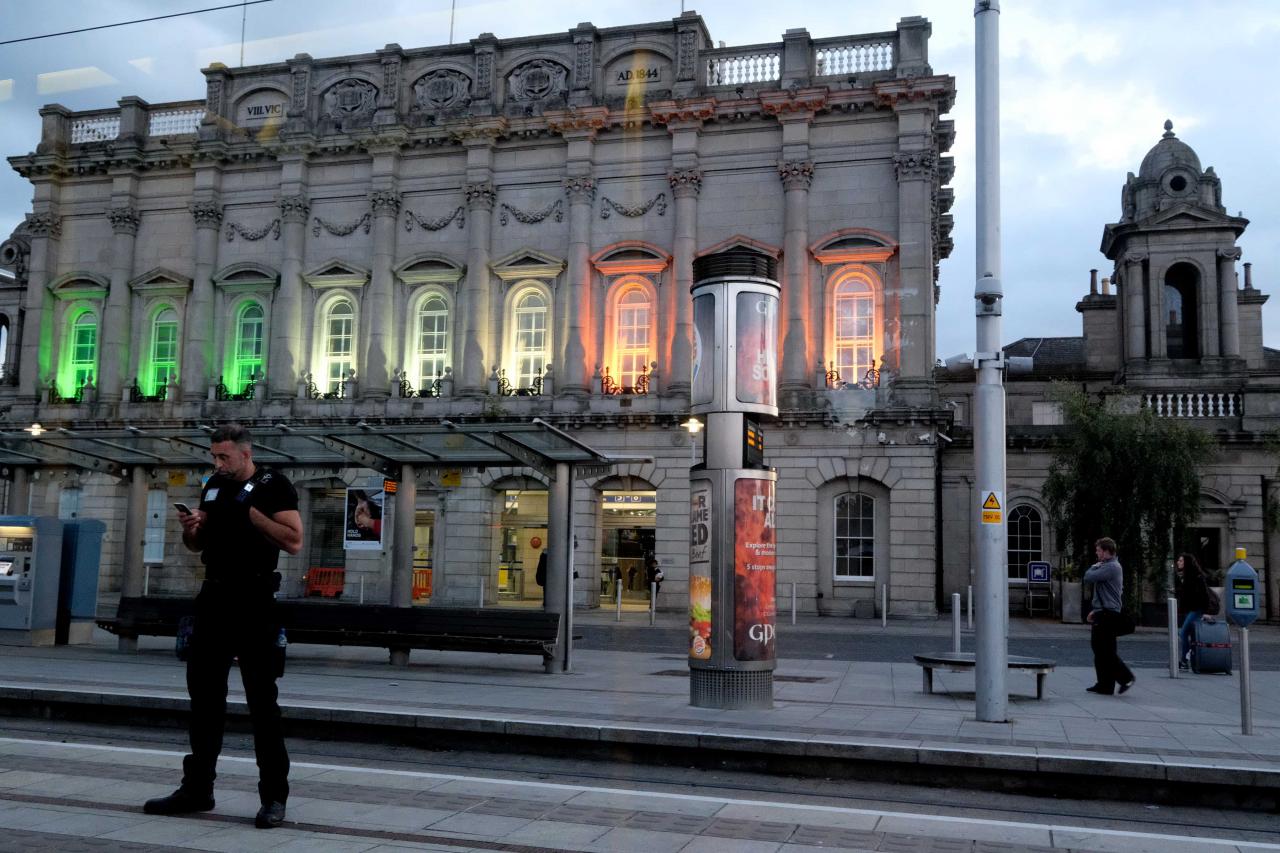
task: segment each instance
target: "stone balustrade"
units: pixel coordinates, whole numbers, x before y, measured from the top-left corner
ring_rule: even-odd
[[[1234,392],[1172,392],[1143,394],[1143,406],[1152,410],[1157,417],[1184,418],[1211,418],[1238,417],[1243,415],[1243,402],[1241,394]]]
[[[853,38],[842,38],[821,40],[813,42],[813,73],[815,77],[846,76],[874,72],[894,71],[896,39],[891,33],[881,36],[865,36]]]

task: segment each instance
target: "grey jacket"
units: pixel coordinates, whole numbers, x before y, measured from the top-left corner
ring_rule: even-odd
[[[1121,566],[1117,558],[1113,556],[1090,567],[1083,577],[1084,583],[1093,583],[1092,606],[1093,610],[1108,610],[1119,612],[1122,608],[1123,575]]]

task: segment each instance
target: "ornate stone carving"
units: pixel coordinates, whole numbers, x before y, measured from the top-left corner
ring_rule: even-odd
[[[330,234],[336,236],[348,236],[363,226],[364,233],[369,234],[371,227],[371,214],[367,212],[358,219],[346,225],[338,225],[329,222],[319,217],[314,217],[312,231],[313,237],[319,237],[322,228]]]
[[[207,78],[206,95],[206,104],[205,108],[207,113],[217,116],[221,116],[224,114],[222,104],[223,84],[222,80],[215,77]]]
[[[567,177],[562,180],[562,186],[570,200],[570,204],[583,203],[592,204],[596,194],[596,182],[594,178],[589,176],[577,176],[575,177]]]
[[[588,88],[591,83],[594,54],[594,40],[584,38],[576,43],[575,48],[574,81],[574,88],[579,89]]]
[[[28,213],[25,219],[25,224],[27,231],[32,237],[58,239],[61,235],[61,217],[52,213]]]
[[[786,191],[795,189],[808,190],[811,184],[814,172],[814,164],[812,160],[800,161],[778,162],[778,168],[779,176],[783,183]]]
[[[290,114],[294,116],[305,116],[307,112],[309,84],[309,68],[295,68],[292,73],[292,91],[290,109]]]
[[[524,224],[535,224],[553,216],[556,222],[563,221],[563,205],[561,199],[556,199],[541,210],[530,212],[521,210],[504,203],[500,205],[501,210],[499,220],[501,225],[507,225],[511,217]]]
[[[221,227],[224,215],[222,205],[214,200],[204,202],[195,202],[188,206],[198,228],[208,228],[217,229]]]
[[[273,240],[278,240],[280,236],[280,219],[276,218],[262,228],[251,230],[235,222],[228,222],[225,234],[227,242],[233,242],[237,235],[245,240],[252,241],[260,240],[270,234]]]
[[[305,223],[309,216],[310,203],[305,195],[294,195],[279,198],[277,202],[281,213],[281,220],[286,223]]]
[[[401,64],[399,57],[384,57],[382,62],[383,80],[383,85],[378,94],[377,106],[387,108],[395,108],[397,104],[397,94],[399,90],[399,76]]]
[[[543,59],[537,59],[520,65],[508,75],[508,92],[511,100],[519,102],[536,102],[564,94],[567,87],[568,71],[563,65]]]
[[[470,103],[472,82],[466,75],[452,69],[438,69],[422,76],[413,84],[414,102],[410,111],[425,112],[434,112],[452,108],[465,107]]]
[[[402,199],[401,194],[394,191],[384,190],[369,193],[369,200],[374,216],[398,216],[401,207]]]
[[[467,205],[468,209],[477,209],[492,210],[496,200],[496,192],[491,182],[469,183],[465,189]]]
[[[654,122],[660,124],[670,124],[678,122],[702,122],[712,118],[716,115],[716,105],[713,99],[700,99],[698,100],[682,100],[678,102],[668,101],[650,106],[650,112]]]
[[[894,162],[897,180],[908,180],[933,179],[936,169],[936,157],[932,151],[910,151],[908,152],[900,152],[894,155]]]
[[[476,76],[474,94],[476,98],[483,99],[488,98],[492,91],[493,59],[494,59],[492,51],[484,50],[476,53],[475,60]]]
[[[140,215],[137,209],[129,206],[108,209],[106,213],[107,217],[111,223],[114,234],[126,234],[132,236],[137,234],[140,221]]]
[[[611,210],[629,218],[635,218],[643,215],[656,206],[658,215],[663,217],[667,208],[666,194],[661,192],[653,198],[643,204],[631,205],[622,205],[606,197],[602,198],[600,217],[605,220],[611,216]]]
[[[1233,247],[1229,249],[1217,249],[1216,254],[1217,258],[1224,260],[1228,260],[1233,262],[1241,259],[1242,255],[1242,249],[1238,247]]]
[[[678,62],[677,79],[681,81],[694,80],[695,76],[696,34],[691,28],[680,32],[678,39]]]
[[[673,170],[668,173],[668,180],[676,198],[695,197],[700,193],[702,178],[702,172],[697,169],[688,169],[684,170]]]
[[[342,81],[330,87],[324,94],[321,118],[337,122],[343,127],[357,125],[370,119],[376,107],[378,90],[373,84],[363,80],[351,78]]]
[[[415,225],[427,231],[437,231],[443,229],[451,223],[456,221],[457,227],[461,229],[465,226],[466,216],[464,207],[459,206],[446,216],[435,219],[425,219],[405,208],[405,231],[412,231]]]
[[[1124,261],[1127,264],[1139,264],[1148,259],[1148,255],[1146,253],[1136,252],[1130,252],[1125,254]]]

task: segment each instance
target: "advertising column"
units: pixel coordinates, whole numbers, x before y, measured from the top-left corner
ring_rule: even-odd
[[[772,708],[776,642],[776,587],[775,472],[764,465],[762,417],[776,417],[778,286],[775,258],[754,251],[735,249],[695,261],[693,293],[694,351],[691,380],[691,413],[706,419],[704,462],[690,470],[690,702],[695,706],[717,708]]]

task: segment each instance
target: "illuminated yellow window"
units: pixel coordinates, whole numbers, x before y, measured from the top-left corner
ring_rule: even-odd
[[[651,324],[652,306],[648,294],[641,288],[633,287],[624,291],[617,301],[614,316],[614,350],[615,380],[624,388],[634,388],[642,373],[646,372],[650,357]]]
[[[878,346],[878,338],[874,294],[870,285],[861,277],[848,277],[839,282],[834,290],[832,352],[830,358],[843,381],[850,384],[860,383],[875,366]]]

